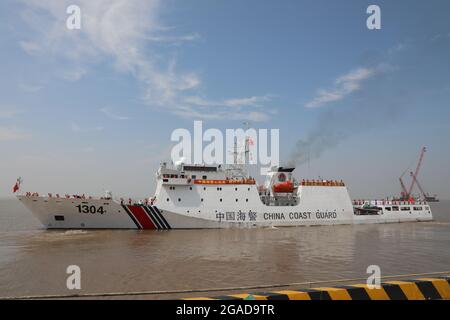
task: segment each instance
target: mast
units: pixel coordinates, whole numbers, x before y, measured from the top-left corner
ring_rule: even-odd
[[[246,135],[244,139],[244,166],[249,163],[249,151],[250,153],[249,146],[249,141],[250,137]],[[243,122],[244,126],[245,132],[247,132],[249,128],[249,122]]]
[[[237,141],[235,138],[234,143],[233,159],[234,166],[235,165],[237,165],[237,157],[238,153],[237,148]]]

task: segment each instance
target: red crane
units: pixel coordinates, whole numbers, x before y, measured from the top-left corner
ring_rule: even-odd
[[[407,198],[407,192],[406,187],[402,179],[404,175],[406,172],[406,170],[399,179],[402,189],[401,196],[402,200],[403,198]]]
[[[421,151],[418,163],[416,167],[416,169],[414,173],[412,182],[411,183],[410,187],[408,191],[408,196],[410,196],[415,183],[418,176],[423,159],[424,155],[426,151],[426,147],[423,147]]]
[[[426,151],[426,147],[423,147],[421,150],[418,163],[417,164],[416,169],[414,173],[412,171],[410,174],[412,178],[412,181],[410,186],[408,190],[406,187],[402,179],[405,174],[407,170],[405,170],[399,179],[402,188],[402,192],[401,194],[403,199],[410,199],[413,188],[416,183],[418,184],[417,179],[418,174],[419,174],[423,159]]]
[[[429,195],[425,193],[425,192],[419,182],[416,178],[416,177],[413,172],[410,172],[410,174],[413,180],[417,185],[424,198],[425,199],[429,197]]]

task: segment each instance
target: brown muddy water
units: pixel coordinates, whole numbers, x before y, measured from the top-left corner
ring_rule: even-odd
[[[367,277],[366,268],[370,265],[380,265],[382,275],[446,271],[450,270],[450,201],[431,204],[435,222],[368,225],[299,227],[267,229],[182,230],[160,231],[107,230],[103,231],[46,231],[26,208],[15,199],[0,199],[0,296],[11,296],[136,291],[175,290],[267,285],[271,284]],[[78,265],[81,269],[81,290],[76,292],[66,289],[66,268],[70,265]]]

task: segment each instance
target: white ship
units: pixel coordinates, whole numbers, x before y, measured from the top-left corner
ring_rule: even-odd
[[[67,195],[63,197],[56,195],[40,196],[36,193],[26,193],[17,197],[40,221],[47,229],[154,229],[158,230],[177,229],[271,227],[352,224],[385,223],[421,221],[429,221],[433,219],[429,204],[425,201],[416,200],[402,201],[377,200],[367,201],[362,200],[352,201],[346,186],[342,181],[318,180],[308,180],[296,181],[293,176],[294,168],[278,167],[272,168],[264,184],[258,186],[241,165],[190,165],[181,163],[172,166],[162,163],[156,174],[156,191],[154,196],[138,203],[128,200],[114,199],[110,193],[101,198]]]

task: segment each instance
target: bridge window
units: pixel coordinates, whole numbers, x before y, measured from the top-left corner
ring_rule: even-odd
[[[202,179],[207,179],[207,177],[208,176],[204,175],[203,174]]]
[[[401,207],[401,211],[410,211],[410,208],[408,207]]]
[[[392,209],[392,211],[399,211],[399,207],[397,206],[393,206]]]
[[[386,212],[387,211],[391,211],[391,207],[385,207]]]

